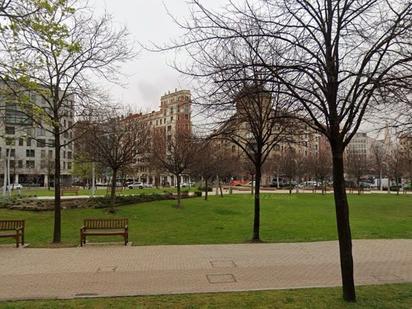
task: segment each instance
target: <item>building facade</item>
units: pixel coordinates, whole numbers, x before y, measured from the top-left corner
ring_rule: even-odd
[[[25,186],[44,186],[53,185],[54,163],[55,156],[54,149],[54,139],[53,135],[50,131],[50,126],[45,123],[38,125],[29,117],[23,112],[18,103],[2,98],[0,101],[0,163],[0,178],[3,184],[5,176],[9,170],[10,178],[10,183],[19,183]],[[63,184],[70,184],[73,165],[73,145],[69,144],[61,149],[61,179]],[[72,127],[74,119],[72,111],[67,111],[66,116],[62,118],[61,126],[64,128]],[[46,108],[46,106],[40,97],[32,95],[30,100],[35,103],[37,107]],[[61,137],[62,144],[65,144],[73,138],[71,130],[67,130]]]
[[[158,111],[154,111],[145,114],[141,113],[129,115],[126,119],[131,120],[135,119],[140,121],[143,120],[150,128],[153,138],[163,138],[168,142],[179,132],[183,132],[187,135],[191,135],[192,131],[191,114],[191,92],[188,90],[179,90],[175,89],[175,91],[171,91],[160,97],[160,107]],[[157,185],[175,185],[176,181],[174,176],[156,169],[150,162],[150,152],[138,157],[134,168],[134,172],[132,176],[137,181]],[[183,179],[185,182],[187,179]]]

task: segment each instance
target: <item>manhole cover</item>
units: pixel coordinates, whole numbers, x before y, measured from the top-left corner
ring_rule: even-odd
[[[237,267],[237,266],[233,260],[211,260],[210,263],[212,267],[217,268],[232,268]]]
[[[233,274],[207,274],[206,276],[208,281],[210,284],[227,283],[235,283],[236,281],[236,280]]]
[[[103,267],[99,267],[96,272],[98,273],[101,272],[115,272],[117,270],[118,266],[101,266]]]

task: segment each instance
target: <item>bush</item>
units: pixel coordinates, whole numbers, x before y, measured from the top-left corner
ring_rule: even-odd
[[[201,188],[200,186],[198,190],[202,192],[206,192],[206,187],[202,186]],[[211,187],[209,187],[207,188],[208,192],[212,192],[213,190],[213,188]]]

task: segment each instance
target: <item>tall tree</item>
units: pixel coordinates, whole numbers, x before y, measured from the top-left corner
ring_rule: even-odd
[[[53,243],[61,242],[61,199],[60,194],[61,152],[63,148],[71,143],[70,133],[75,127],[76,123],[65,121],[67,116],[80,118],[94,112],[89,106],[94,105],[95,88],[92,83],[94,77],[104,78],[113,81],[119,73],[118,64],[130,59],[133,54],[128,41],[128,31],[124,28],[116,29],[110,16],[106,14],[101,17],[95,17],[91,9],[80,6],[80,2],[75,0],[50,0],[33,2],[38,5],[34,13],[19,20],[16,24],[20,31],[14,33],[14,39],[8,46],[10,62],[3,66],[4,73],[2,78],[9,88],[19,99],[20,108],[30,115],[35,124],[52,133],[54,137],[55,173],[55,201]]]
[[[181,179],[184,173],[189,174],[190,170],[195,162],[196,144],[193,137],[190,132],[185,129],[178,129],[173,133],[168,134],[163,130],[156,130],[156,127],[152,132],[151,159],[151,164],[152,164],[164,172],[172,174],[176,180],[177,194],[177,202],[176,207],[181,209]]]
[[[222,72],[232,72],[233,79],[239,78],[238,72],[254,66],[269,71],[273,82],[280,83],[282,89],[301,110],[301,120],[328,138],[331,147],[333,167],[333,182],[344,300],[356,302],[353,267],[351,232],[349,218],[349,207],[345,189],[344,174],[344,150],[355,134],[372,105],[379,104],[382,94],[400,92],[411,84],[412,50],[411,46],[412,14],[412,3],[407,0],[377,0],[373,1],[337,0],[314,1],[306,0],[269,0],[232,2],[221,12],[210,11],[197,0],[192,0],[192,18],[188,22],[179,24],[186,30],[184,39],[173,47],[186,51],[193,60],[194,65],[187,73],[218,83],[221,79]],[[204,70],[222,59],[226,60],[218,71]],[[231,56],[246,46],[241,55],[243,61],[233,62]]]
[[[132,166],[138,159],[138,157],[142,155],[149,150],[149,129],[147,125],[143,120],[135,119],[129,119],[114,109],[109,107],[109,109],[94,116],[92,121],[84,122],[83,125],[86,132],[82,137],[79,142],[86,146],[84,148],[84,154],[91,162],[95,162],[105,168],[110,168],[112,172],[111,193],[111,202],[112,210],[115,205],[116,189],[117,181],[120,171]]]
[[[292,124],[290,120],[287,108],[287,101],[281,99],[281,93],[278,85],[267,82],[265,78],[264,72],[244,70],[243,72],[239,72],[234,81],[231,76],[233,72],[221,75],[222,83],[219,87],[225,91],[226,102],[222,102],[222,98],[218,96],[217,101],[207,106],[207,108],[212,108],[218,102],[223,105],[227,112],[234,112],[231,116],[222,120],[219,124],[220,126],[216,132],[216,136],[222,139],[227,140],[234,144],[241,149],[246,159],[252,166],[252,191],[254,195],[254,215],[252,241],[260,242],[260,192],[262,176],[262,169],[266,160],[276,145],[289,139],[291,135]],[[223,70],[223,63],[218,67],[214,68]],[[236,55],[234,61],[239,61],[239,55]]]

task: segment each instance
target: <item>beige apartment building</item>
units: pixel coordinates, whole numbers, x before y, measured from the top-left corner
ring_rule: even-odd
[[[262,185],[270,185],[276,176],[281,176],[279,160],[284,160],[287,153],[291,151],[295,153],[297,157],[302,158],[317,157],[322,147],[326,147],[325,139],[318,133],[301,122],[296,120],[289,119],[288,127],[279,139],[279,141],[269,153],[266,163],[263,165],[261,181]],[[215,132],[233,132],[233,135],[240,136],[240,140],[246,141],[254,138],[252,133],[246,120],[254,113],[258,110],[269,119],[275,111],[273,110],[271,94],[261,90],[250,89],[246,89],[244,95],[240,91],[241,97],[236,99],[236,110],[233,116]],[[230,153],[235,157],[244,158],[240,160],[247,162],[246,156],[240,146],[224,138],[219,143]],[[239,168],[234,177],[242,179],[250,179],[249,171],[239,164]],[[282,129],[274,127],[273,134],[278,134]],[[275,113],[284,113],[284,116],[289,116],[280,109]],[[249,166],[246,162],[245,167]]]
[[[191,117],[191,92],[188,90],[178,90],[176,89],[161,96],[160,101],[160,106],[159,110],[144,114],[143,113],[133,114],[127,117],[128,120],[144,120],[149,126],[154,136],[161,136],[168,140],[176,136],[176,132],[184,132],[191,134],[192,130]],[[149,154],[138,157],[134,170],[132,177],[137,181],[157,185],[175,185],[176,180],[174,176],[156,170],[149,162]],[[183,181],[187,181],[186,177],[183,174]]]

